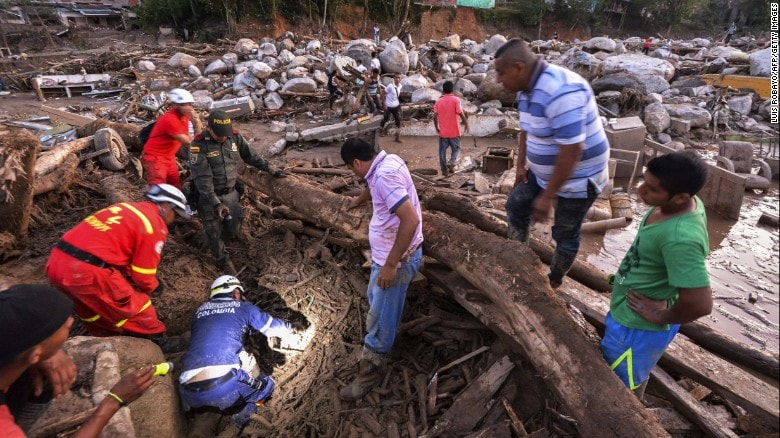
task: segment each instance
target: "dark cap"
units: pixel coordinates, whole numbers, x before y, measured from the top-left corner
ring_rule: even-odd
[[[232,135],[232,121],[229,115],[225,111],[219,110],[215,110],[210,113],[208,117],[208,127],[212,130],[214,135],[218,137],[226,137]]]
[[[41,343],[55,333],[67,320],[73,312],[73,302],[67,297],[52,287],[41,285],[19,284],[0,292],[0,332],[4,338],[0,345],[0,366],[10,363],[21,353]]]

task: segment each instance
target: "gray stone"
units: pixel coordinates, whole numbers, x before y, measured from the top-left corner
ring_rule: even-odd
[[[137,69],[142,72],[147,71],[155,71],[156,68],[155,64],[151,61],[146,60],[142,60],[137,63]]]
[[[644,110],[644,116],[643,121],[646,126],[648,132],[653,133],[660,133],[666,131],[670,126],[670,117],[667,111],[661,103],[653,103],[646,106]]]
[[[233,91],[236,93],[243,90],[249,89],[251,90],[257,88],[257,79],[250,71],[246,71],[241,73],[234,76],[233,85]]]
[[[293,60],[289,63],[288,67],[291,68],[300,67],[304,67],[308,68],[310,66],[311,62],[309,58],[305,56],[295,56]]]
[[[285,65],[290,63],[294,60],[295,56],[292,52],[286,49],[282,49],[277,57],[277,58],[282,65]]]
[[[272,121],[269,127],[270,132],[278,133],[287,131],[287,124],[283,122],[277,121]]]
[[[503,113],[500,109],[496,108],[488,108],[483,111],[483,114],[488,115],[503,115]]]
[[[150,84],[150,91],[166,91],[166,92],[171,89],[171,87],[170,82],[166,79],[153,79]]]
[[[310,78],[306,77],[304,78],[294,78],[290,79],[285,83],[283,87],[283,91],[298,92],[314,92],[317,87],[316,82]]]
[[[439,45],[447,49],[456,50],[460,49],[461,42],[459,34],[454,34],[447,36],[439,41]]]
[[[420,74],[415,74],[410,76],[404,77],[401,81],[401,94],[409,96],[417,90],[423,88],[427,88],[431,86],[431,84],[427,77]]]
[[[753,100],[751,95],[747,94],[749,95],[735,96],[728,99],[727,103],[730,110],[738,113],[743,116],[747,116],[751,112]]]
[[[267,79],[273,73],[273,69],[269,66],[262,62],[258,61],[251,64],[250,70],[255,77],[259,79]]]
[[[599,67],[603,62],[592,55],[582,50],[576,48],[572,48],[562,55],[558,60],[559,63],[569,69],[579,74],[590,81],[596,76],[599,71]],[[621,57],[626,55],[617,55]],[[616,71],[609,73],[618,73]]]
[[[249,55],[257,52],[259,48],[258,44],[252,40],[248,38],[240,38],[236,43],[234,47],[234,51],[242,55]]]
[[[622,94],[622,92],[618,91],[603,91],[598,94],[598,99],[601,100],[606,100],[619,99]]]
[[[308,42],[305,49],[307,53],[315,52],[321,50],[322,46],[322,44],[319,40],[315,39]]]
[[[495,70],[491,70],[486,76],[478,88],[477,96],[480,101],[498,100],[507,106],[512,106],[516,100],[516,94],[508,90],[496,81],[496,74]]]
[[[367,69],[370,65],[371,55],[375,49],[372,41],[365,39],[359,39],[355,40],[351,40],[344,49],[342,53],[356,61],[356,60],[360,60]],[[352,65],[355,66],[354,62]]]
[[[208,76],[212,74],[223,74],[228,72],[228,67],[226,63],[221,59],[217,59],[209,64],[205,69],[204,74]]]
[[[616,47],[615,41],[609,38],[603,37],[594,37],[585,43],[585,48],[593,50],[593,49],[608,52],[614,52]]]
[[[288,142],[295,142],[297,141],[299,137],[299,133],[295,131],[289,131],[285,133],[285,140]]]
[[[659,143],[663,144],[667,144],[671,142],[672,140],[671,136],[668,134],[661,132],[662,133],[657,133],[656,138]]]
[[[195,94],[199,92],[196,91],[193,95],[193,101],[194,99],[193,108],[198,110],[209,111],[213,102],[211,95]],[[209,93],[208,91],[204,90],[197,90],[202,92]]]
[[[647,75],[636,75],[637,79],[646,93],[662,93],[670,88],[669,84],[663,77],[652,74]]]
[[[419,61],[419,52],[415,50],[412,50],[408,52],[408,56],[409,60],[410,70],[415,70],[417,69],[417,65]]]
[[[271,78],[267,80],[265,84],[265,88],[270,92],[274,92],[278,91],[281,87],[281,86],[275,79]]]
[[[461,98],[460,100],[461,102],[461,106],[464,113],[469,114],[476,114],[479,110],[479,108],[474,104],[467,100]]]
[[[507,38],[502,35],[496,34],[492,36],[491,35],[490,39],[483,44],[484,53],[492,56],[503,44],[507,42]]]
[[[303,78],[308,77],[309,73],[308,68],[301,66],[296,67],[288,68],[287,73],[287,79],[299,78]]]
[[[689,121],[692,128],[699,127],[707,127],[712,119],[711,114],[706,109],[690,104],[685,103],[681,104],[663,104],[670,116]]]
[[[755,52],[751,53],[749,57],[750,65],[750,76],[759,76],[768,77],[770,76],[772,56],[771,47]]]
[[[690,41],[697,47],[707,47],[711,44],[710,40],[709,40],[705,38],[694,38],[694,39]]]
[[[405,45],[399,40],[392,40],[380,54],[379,58],[382,68],[382,73],[400,73],[405,74],[409,69],[409,59]]]
[[[225,54],[221,57],[221,59],[225,64],[228,68],[228,72],[229,71],[233,70],[235,66],[238,62],[238,55],[234,53],[230,52]]]
[[[468,49],[468,53],[473,56],[479,56],[484,54],[484,48],[482,44],[474,44]]]
[[[194,78],[198,78],[202,76],[203,76],[200,71],[200,70],[197,66],[193,65],[192,65],[188,67],[187,68],[187,74]]]
[[[472,66],[472,70],[474,73],[478,73],[485,74],[489,71],[489,64],[483,63],[479,63]]]
[[[168,60],[167,65],[176,68],[180,67],[185,69],[192,65],[198,64],[198,60],[195,57],[181,52],[177,52]]]
[[[657,93],[648,93],[645,97],[646,102],[651,103],[661,103],[663,102],[663,98],[661,94]]]
[[[211,90],[213,87],[212,82],[208,78],[201,76],[196,79],[190,84],[190,88],[194,90]]]
[[[690,121],[674,117],[670,117],[670,129],[673,134],[680,136],[687,135],[690,131],[691,126]]]
[[[286,148],[287,144],[287,143],[286,139],[282,138],[282,139],[276,141],[272,146],[268,148],[268,151],[269,155],[276,155],[280,153]]]
[[[671,80],[675,73],[675,68],[671,63],[665,60],[646,57],[640,54],[628,53],[629,54],[617,55],[606,59],[601,65],[605,74],[624,72],[632,73],[635,75],[646,75],[651,74],[663,77],[666,81]]]
[[[707,52],[707,56],[716,58],[718,57],[722,57],[726,59],[748,59],[747,55],[739,49],[731,46],[717,46],[710,48]]]
[[[261,60],[265,56],[275,56],[278,54],[277,50],[276,45],[271,42],[264,42],[259,45],[258,52],[258,56]]]
[[[616,46],[614,52],[616,54],[622,54],[627,52],[627,51],[623,43],[621,42],[616,42]]]
[[[604,91],[616,91],[621,92],[626,88],[635,89],[644,92],[645,90],[634,75],[623,73],[616,73],[614,74],[606,75],[593,81],[591,84],[594,93],[600,93]]]
[[[467,79],[463,78],[457,79],[457,77],[454,81],[454,92],[462,96],[467,97],[472,97],[476,95],[478,88],[474,83]]]
[[[264,102],[266,108],[271,109],[279,109],[283,106],[284,102],[282,98],[277,92],[271,92],[263,98]]]
[[[441,97],[442,93],[434,89],[430,88],[421,88],[413,92],[411,96],[411,102],[414,103],[434,102]]]
[[[285,50],[289,52],[292,52],[295,48],[295,44],[291,39],[287,38],[286,38],[281,41],[278,44],[277,48],[279,52]]]
[[[277,69],[278,68],[282,65],[280,61],[276,58],[272,56],[265,56],[260,60],[273,70]]]
[[[463,78],[468,80],[477,85],[478,86],[485,79],[486,75],[485,73],[472,73],[470,74],[464,75]]]
[[[455,55],[454,59],[458,62],[464,65],[469,67],[473,66],[475,62],[473,58],[463,53],[459,53]]]
[[[685,150],[685,146],[682,142],[676,141],[669,141],[666,145],[666,146],[671,148],[678,152],[684,151]]]
[[[315,70],[313,74],[313,78],[320,84],[322,85],[326,85],[328,80],[328,76],[327,75],[324,71],[320,70]]]

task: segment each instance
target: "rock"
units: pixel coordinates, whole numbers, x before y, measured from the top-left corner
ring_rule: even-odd
[[[284,50],[291,52],[295,49],[295,43],[289,38],[284,38],[283,40],[278,43],[278,47],[277,48],[279,52],[283,51]]]
[[[172,88],[169,81],[166,79],[153,79],[149,85],[150,91],[166,91],[166,92]]]
[[[213,100],[211,96],[209,91],[203,90],[197,90],[208,94],[195,94],[199,92],[193,93],[193,98],[194,102],[193,104],[193,108],[200,110],[206,111],[210,110],[213,103]]]
[[[235,66],[238,62],[238,55],[234,53],[230,52],[225,54],[220,58],[224,62],[228,69],[228,71],[233,71],[233,70]]]
[[[750,114],[752,107],[753,99],[752,101],[752,96],[748,94],[749,95],[738,96],[734,96],[728,99],[727,103],[730,110],[737,112],[741,115],[746,116]]]
[[[663,98],[661,94],[657,93],[649,93],[645,96],[645,100],[648,104],[653,103],[661,103],[663,102]]]
[[[481,44],[475,44],[468,49],[468,53],[473,56],[479,56],[484,54],[484,46]]]
[[[326,85],[328,80],[328,76],[327,75],[324,71],[320,70],[315,70],[313,74],[313,77],[315,81],[322,85]]]
[[[184,53],[178,52],[168,60],[167,65],[176,68],[181,67],[185,69],[192,65],[197,64],[198,60],[193,56]]]
[[[419,62],[420,58],[420,54],[421,53],[416,50],[410,50],[408,54],[409,56],[409,69],[412,70],[417,70],[417,63]]]
[[[622,54],[627,52],[627,51],[623,43],[621,42],[616,42],[616,46],[614,52],[616,54]]]
[[[473,83],[469,80],[464,78],[456,78],[453,80],[454,84],[454,91],[455,93],[465,97],[471,97],[475,96],[478,91],[478,87]],[[437,90],[439,85],[437,84]],[[443,84],[443,82],[440,83]]]
[[[295,56],[293,53],[288,50],[284,49],[283,50],[282,49],[277,57],[277,58],[282,65],[286,65],[290,63],[294,60]]]
[[[460,49],[461,42],[459,34],[453,34],[448,36],[447,36],[439,41],[439,45],[447,49],[454,50]]]
[[[196,79],[190,84],[190,88],[194,90],[212,90],[213,86],[212,82],[208,78],[201,76]]]
[[[261,60],[260,62],[262,62],[272,69],[273,70],[274,70],[281,67],[281,62],[276,58],[272,56],[264,56]]]
[[[492,36],[491,35],[490,39],[483,44],[484,52],[486,54],[493,56],[500,47],[507,42],[507,38],[502,35],[496,34]]]
[[[617,100],[622,94],[622,92],[618,91],[612,91],[609,90],[605,91],[599,92],[597,98],[601,101]]]
[[[598,50],[608,52],[614,52],[616,48],[616,44],[614,40],[604,37],[594,37],[585,43],[585,48],[593,50]]]
[[[602,62],[592,55],[582,50],[575,48],[571,48],[557,60],[560,64],[589,80],[593,79],[599,69]],[[626,55],[617,55],[621,57]]]
[[[690,131],[690,121],[672,117],[670,119],[671,122],[670,127],[671,132],[676,135],[680,136],[687,135]]]
[[[359,60],[368,68],[370,66],[371,54],[376,49],[372,41],[365,39],[358,39],[356,40],[351,40],[347,45],[343,51],[342,54],[356,61]],[[355,66],[354,62],[352,65]]]
[[[670,140],[666,145],[666,146],[671,148],[678,152],[684,151],[685,150],[685,146],[682,142],[676,141],[671,141],[671,137]]]
[[[329,71],[338,71],[340,75],[345,76],[350,76],[350,73],[343,69],[345,66],[350,65],[353,67],[357,66],[354,59],[348,56],[335,55],[330,61]]]
[[[501,109],[503,106],[500,100],[491,100],[485,102],[480,105],[480,108],[484,109],[493,108]]]
[[[464,65],[469,67],[473,66],[475,62],[473,58],[463,53],[459,53],[455,55],[454,60]]]
[[[483,111],[483,114],[488,115],[492,115],[494,116],[499,115],[503,115],[503,113],[500,109],[496,108],[488,108]]]
[[[298,92],[302,92],[307,93],[316,91],[317,86],[315,81],[310,78],[306,77],[304,78],[296,78],[290,79],[285,83],[283,87],[283,91]]]
[[[283,138],[275,142],[273,146],[269,147],[268,151],[269,155],[276,155],[282,152],[285,148],[287,144],[287,141]]]
[[[276,56],[278,52],[276,50],[276,45],[271,42],[266,42],[261,44],[257,50],[257,55],[258,59],[262,59],[265,56]]]
[[[204,76],[200,73],[200,69],[196,66],[192,65],[188,67],[187,68],[187,74],[193,77],[194,78],[198,78],[202,76]]]
[[[495,70],[491,70],[486,76],[478,88],[477,96],[480,101],[497,100],[501,101],[505,106],[512,106],[516,100],[516,93],[511,92],[506,89],[500,84],[496,82],[496,74]]]
[[[305,56],[295,56],[288,66],[289,68],[302,67],[308,68],[311,63],[309,58]]]
[[[399,40],[392,40],[379,55],[379,59],[381,64],[383,73],[400,73],[405,74],[409,69],[409,59],[405,45]]]
[[[656,135],[656,139],[659,143],[663,144],[667,144],[672,141],[672,139],[670,135],[665,133],[659,133]]]
[[[662,104],[658,103],[653,103],[644,107],[644,116],[643,121],[646,126],[648,132],[653,133],[661,133],[667,130],[670,126],[670,118],[669,114]]]
[[[489,64],[483,63],[479,63],[474,65],[473,64],[472,69],[473,73],[477,73],[486,74],[489,70]]]
[[[226,63],[221,59],[217,59],[209,64],[205,69],[204,74],[207,76],[213,74],[223,74],[228,72],[228,67]]]
[[[467,100],[461,98],[461,106],[464,113],[469,114],[476,114],[479,110],[479,108],[474,104]]]
[[[486,75],[485,73],[472,73],[464,76],[463,77],[463,78],[468,80],[477,85],[478,86],[485,79]]]
[[[669,61],[644,56],[640,54],[628,53],[629,54],[617,55],[604,60],[601,66],[605,74],[623,72],[627,72],[636,75],[648,75],[650,74],[660,76],[667,81],[671,80],[675,73],[675,68]]]
[[[695,47],[707,47],[711,44],[710,40],[709,40],[705,38],[695,38],[691,41]]]
[[[278,91],[281,87],[281,86],[275,79],[271,78],[266,81],[265,86],[266,90],[270,92],[274,92]]]
[[[242,55],[249,55],[257,52],[259,48],[258,44],[252,40],[248,38],[240,38],[236,43],[234,47],[234,51]]]
[[[719,57],[707,63],[703,73],[708,73],[717,74],[726,67],[728,63],[725,58]]]
[[[287,73],[287,78],[291,79],[294,78],[301,78],[308,77],[309,73],[309,71],[306,67],[298,66],[300,67],[296,67],[288,69],[286,73]]]
[[[289,131],[285,133],[285,138],[284,138],[288,143],[292,142],[296,142],[299,138],[299,133],[295,131]]]
[[[263,100],[266,108],[274,110],[279,109],[283,106],[284,102],[281,96],[276,92],[271,92],[265,96]]]
[[[156,68],[155,64],[151,61],[146,60],[142,60],[137,63],[137,69],[142,72],[147,71],[155,71]]]
[[[713,58],[722,57],[728,59],[732,58],[741,59],[747,59],[747,54],[736,48],[731,46],[717,46],[709,49],[706,54],[709,57],[715,57]]]
[[[597,94],[606,91],[617,91],[622,92],[625,88],[629,88],[645,92],[645,90],[635,76],[624,73],[616,73],[614,74],[606,75],[593,81],[591,84],[593,91]]]
[[[771,47],[751,53],[749,57],[750,65],[750,76],[758,76],[769,77],[771,69],[772,57]]]
[[[322,44],[319,40],[315,39],[308,42],[305,49],[306,52],[309,53],[321,50],[322,46]]]
[[[642,88],[645,92],[650,93],[662,93],[670,88],[669,84],[664,78],[657,75],[651,74],[646,75],[637,75],[636,77]]]
[[[427,77],[423,76],[420,74],[415,74],[410,76],[404,77],[401,81],[401,94],[408,96],[415,92],[415,91],[419,89],[431,87],[431,84]]]
[[[705,109],[691,104],[684,103],[682,104],[663,104],[664,108],[666,109],[670,116],[690,121],[691,128],[708,126],[712,118],[711,114]]]
[[[434,102],[442,96],[442,93],[434,89],[430,88],[421,88],[413,92],[411,96],[411,102],[414,103]]]
[[[241,73],[234,76],[233,85],[233,91],[237,93],[239,91],[248,89],[252,90],[256,88],[258,84],[255,76],[250,71],[246,71]]]
[[[262,62],[257,61],[253,63],[249,69],[256,78],[261,79],[267,79],[273,72],[270,66]]]

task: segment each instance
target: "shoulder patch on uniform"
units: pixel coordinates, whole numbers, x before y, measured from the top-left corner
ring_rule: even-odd
[[[191,153],[196,153],[200,152],[200,147],[198,146],[191,145],[189,150],[190,150]]]
[[[214,150],[216,151],[212,151],[206,152],[206,156],[207,158],[211,158],[220,156],[220,151],[218,150]]]
[[[237,152],[238,150],[238,148],[235,142],[231,141],[231,147],[232,151]]]

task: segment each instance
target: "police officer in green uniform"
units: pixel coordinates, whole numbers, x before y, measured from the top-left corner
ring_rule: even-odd
[[[244,138],[233,128],[230,116],[225,111],[215,110],[208,115],[207,129],[196,136],[190,146],[189,153],[189,162],[193,181],[198,192],[198,213],[203,222],[207,240],[220,270],[229,275],[236,275],[236,270],[227,253],[224,242],[235,238],[239,233],[243,218],[243,214],[240,204],[240,193],[236,190],[237,178],[237,166],[239,160],[269,173],[276,178],[285,177],[284,170],[272,169],[268,162],[258,154],[251,150]]]

